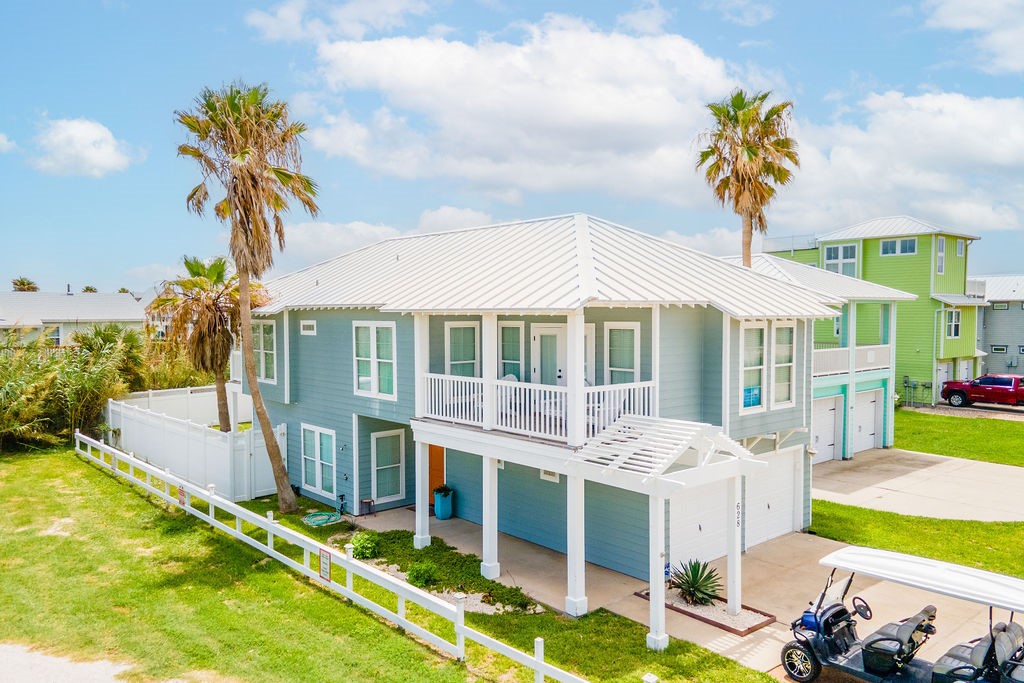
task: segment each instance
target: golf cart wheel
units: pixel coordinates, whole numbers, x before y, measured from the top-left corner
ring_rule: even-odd
[[[781,657],[783,667],[787,675],[792,679],[800,683],[806,683],[814,680],[821,674],[821,666],[814,654],[803,644],[797,641],[791,641],[783,648]]]
[[[959,407],[967,405],[966,395],[962,392],[957,391],[952,393],[951,393],[948,399],[948,403],[954,407]]]

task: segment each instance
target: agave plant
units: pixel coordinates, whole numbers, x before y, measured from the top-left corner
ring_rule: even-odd
[[[707,562],[703,562],[693,559],[686,563],[681,563],[675,567],[671,568],[668,581],[671,588],[679,590],[681,596],[688,604],[697,605],[709,605],[716,598],[721,588],[721,581],[716,569],[709,567]]]

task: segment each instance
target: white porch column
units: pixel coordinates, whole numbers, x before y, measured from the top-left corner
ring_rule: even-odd
[[[889,305],[889,316],[887,341],[889,345],[890,361],[890,373],[889,402],[886,406],[887,433],[884,445],[891,447],[894,443],[894,408],[895,394],[901,390],[902,384],[897,385],[896,366],[896,303],[892,301]]]
[[[727,609],[729,614],[736,615],[741,610],[742,594],[741,554],[742,550],[742,509],[741,505],[742,493],[741,485],[742,481],[742,476],[736,476],[726,483],[727,497]]]
[[[429,527],[429,444],[417,440],[415,447],[415,477],[416,481],[415,502],[415,515],[416,521],[414,539],[414,547],[418,549],[428,546],[431,542]]]
[[[650,631],[647,635],[646,640],[648,649],[661,651],[666,649],[670,640],[666,632],[665,597],[666,589],[664,568],[665,560],[665,498],[649,495],[649,570],[650,592],[649,596],[650,622]]]
[[[497,377],[498,337],[497,315],[493,313],[484,313],[482,317],[481,348],[482,358],[481,368],[483,383],[483,429],[488,430],[493,429],[495,422],[495,381]]]
[[[583,309],[567,313],[567,366],[566,371],[567,405],[566,411],[567,427],[567,440],[570,447],[582,446],[586,439],[585,416],[584,369],[585,357],[585,346],[584,342],[585,330],[584,314]]]
[[[424,376],[429,370],[429,315],[417,312],[414,316],[414,364],[415,400],[414,409],[416,417],[423,417],[426,413],[427,402],[426,397],[426,381]]]
[[[490,579],[497,579],[500,574],[500,565],[498,561],[497,498],[498,498],[497,483],[498,474],[497,459],[490,457],[482,457],[482,472],[482,549],[481,576]]]
[[[852,301],[848,304],[849,313],[847,317],[847,337],[849,356],[847,399],[847,410],[845,420],[845,433],[843,459],[852,459],[854,451],[854,434],[852,429],[856,399],[856,303]]]
[[[571,616],[580,616],[588,612],[588,601],[585,589],[585,507],[584,502],[585,480],[581,476],[566,475],[567,487],[566,521],[567,531],[567,583],[566,612]]]

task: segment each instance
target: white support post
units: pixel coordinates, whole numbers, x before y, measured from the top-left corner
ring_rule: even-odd
[[[483,472],[482,477],[482,546],[483,554],[480,571],[482,576],[489,579],[497,579],[500,575],[500,565],[498,559],[497,502],[498,494],[497,480],[498,476],[497,459],[490,457],[482,457]]]
[[[415,417],[423,417],[426,413],[426,381],[424,375],[429,371],[429,315],[417,312],[414,316],[414,359],[415,391]]]
[[[742,532],[742,476],[735,476],[726,482],[727,494],[727,593],[727,610],[729,614],[734,615],[739,614],[742,601],[742,576],[741,572]]]
[[[651,405],[652,415],[656,417],[660,416],[660,392],[661,388],[660,375],[660,357],[661,353],[660,324],[661,304],[654,304],[652,307],[652,373],[651,378],[655,383],[653,392]]]
[[[847,338],[849,357],[847,400],[847,410],[845,418],[845,426],[843,459],[852,459],[854,451],[854,437],[853,428],[856,397],[856,303],[851,301],[848,305],[847,326]]]
[[[459,592],[454,595],[456,602],[456,618],[455,622],[456,642],[456,656],[459,661],[465,661],[465,625],[464,621],[466,594]]]
[[[538,668],[535,669],[534,679],[535,683],[544,683],[545,677],[540,667],[544,662],[545,657],[544,652],[544,639],[541,637],[536,637],[534,641],[534,659]]]
[[[290,368],[290,323],[289,310],[286,308],[283,313],[283,319],[282,323],[283,329],[283,370],[282,374],[283,384],[283,399],[285,404],[291,403]]]
[[[498,373],[497,362],[499,350],[498,345],[498,334],[497,315],[493,313],[484,313],[482,317],[481,346],[482,359],[481,368],[483,383],[483,430],[490,430],[494,428],[496,413],[496,387],[495,382]]]
[[[669,637],[666,631],[665,597],[666,589],[664,569],[665,559],[665,498],[651,495],[649,499],[649,573],[650,589],[649,594],[650,630],[646,638],[647,648],[661,652],[668,647]]]
[[[586,594],[585,569],[585,481],[583,477],[572,475],[566,475],[567,485],[566,511],[567,533],[567,583],[566,612],[571,616],[580,616],[588,612],[588,600]]]
[[[900,385],[896,385],[896,303],[892,301],[889,305],[889,314],[887,342],[889,346],[890,360],[890,375],[889,402],[886,408],[886,417],[888,425],[885,446],[892,446],[894,442],[894,405],[895,395]]]
[[[428,546],[431,542],[429,527],[429,444],[417,441],[415,445],[415,477],[416,481],[415,502],[415,511],[416,525],[414,539],[414,547],[418,549]]]
[[[585,418],[584,366],[585,362],[585,322],[583,309],[567,313],[567,361],[566,376],[567,400],[566,414],[567,424],[567,440],[570,447],[582,446],[586,439]]]

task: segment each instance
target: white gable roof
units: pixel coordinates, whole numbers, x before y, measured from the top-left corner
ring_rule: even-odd
[[[835,273],[824,269],[768,254],[752,254],[751,267],[754,271],[801,286],[822,294],[824,302],[841,304],[850,301],[907,301],[916,299],[917,295],[868,281]],[[741,264],[741,256],[730,256],[723,259],[732,263]]]
[[[400,312],[557,312],[577,310],[587,305],[709,305],[738,318],[777,317],[831,317],[832,312],[801,289],[682,246],[593,217],[577,214],[470,229],[389,239],[265,283],[273,301],[256,312],[270,314],[289,308],[365,307]]]
[[[145,307],[129,293],[85,293],[77,294],[34,292],[0,292],[0,327],[36,327],[65,322],[77,322],[90,323],[101,322],[142,323],[145,319]]]
[[[985,282],[985,298],[989,301],[1024,301],[1024,275],[1006,275],[1002,276],[988,276],[971,279]]]
[[[956,236],[971,240],[979,239],[978,237],[943,228],[909,216],[894,216],[867,220],[841,229],[820,235],[817,239],[818,243],[830,241],[922,235],[939,234]]]

